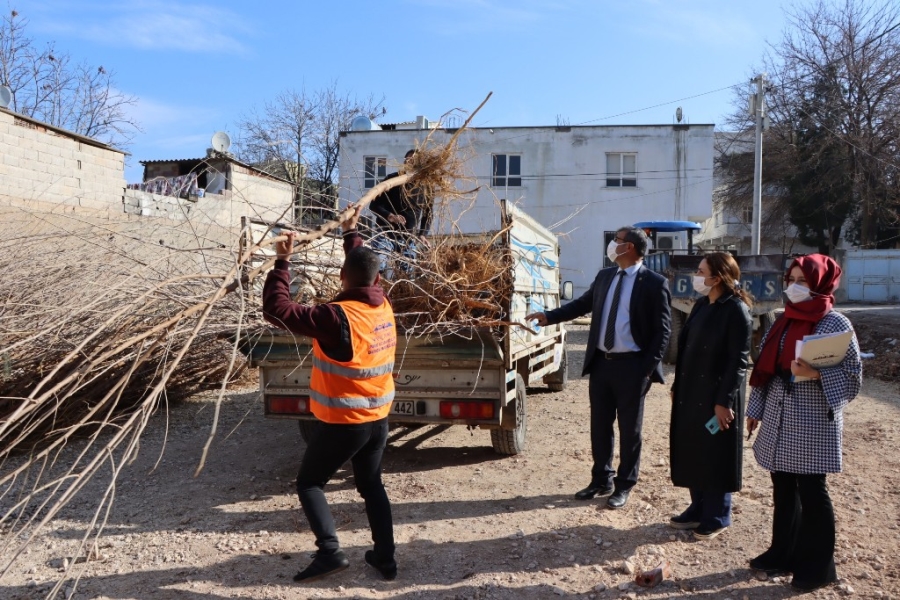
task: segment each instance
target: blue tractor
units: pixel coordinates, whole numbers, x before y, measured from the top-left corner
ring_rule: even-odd
[[[672,332],[665,358],[666,362],[674,364],[677,358],[677,340],[684,323],[699,295],[693,290],[692,278],[703,257],[703,252],[693,245],[693,235],[702,228],[699,224],[688,221],[646,221],[635,223],[634,227],[644,229],[651,241],[651,248],[644,260],[647,267],[667,277],[672,295]],[[741,285],[754,298],[751,313],[754,319],[754,330],[751,357],[756,360],[760,337],[774,321],[776,309],[782,306],[783,274],[790,257],[785,254],[735,256],[741,271]]]

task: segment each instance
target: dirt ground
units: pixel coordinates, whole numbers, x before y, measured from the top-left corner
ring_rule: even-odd
[[[210,460],[200,476],[192,477],[211,423],[212,404],[202,396],[157,415],[144,437],[140,456],[119,482],[98,558],[71,566],[81,581],[63,591],[73,599],[368,598],[507,599],[582,598],[695,598],[763,599],[792,597],[787,578],[756,578],[747,567],[747,560],[768,547],[771,523],[771,484],[767,473],[758,467],[746,445],[744,489],[734,497],[734,526],[714,540],[699,543],[667,526],[668,518],[687,507],[687,491],[670,486],[668,460],[669,401],[666,387],[654,385],[647,399],[642,477],[624,510],[606,510],[603,499],[576,501],[572,494],[590,481],[587,379],[578,377],[588,328],[574,325],[569,340],[572,379],[566,391],[553,394],[542,388],[528,390],[528,452],[515,458],[493,454],[488,432],[460,427],[394,431],[384,460],[385,480],[394,511],[399,577],[386,583],[362,561],[370,542],[365,514],[348,471],[341,471],[327,490],[344,547],[351,560],[351,569],[304,587],[290,581],[315,547],[298,505],[293,482],[304,447],[295,422],[264,420],[253,389],[230,393]],[[805,597],[900,598],[900,435],[900,396],[897,382],[866,377],[862,393],[846,410],[845,473],[828,478],[838,517],[838,584]],[[9,599],[41,598],[60,577],[93,511],[101,480],[77,498],[0,581],[0,596]],[[650,569],[665,559],[671,562],[675,578],[649,590],[633,586],[629,568]],[[873,326],[882,318],[849,312],[859,324],[864,351],[881,351],[889,334]],[[892,330],[900,335],[900,317]]]

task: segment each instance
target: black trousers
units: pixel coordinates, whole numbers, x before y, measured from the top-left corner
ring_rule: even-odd
[[[320,554],[331,554],[340,549],[332,514],[328,506],[323,488],[345,462],[351,460],[356,488],[364,500],[377,560],[387,563],[393,560],[395,548],[393,532],[391,507],[381,477],[381,464],[388,433],[388,423],[387,418],[368,423],[341,425],[319,422],[317,431],[310,441],[303,458],[297,478],[297,489],[301,505],[314,535]]]
[[[641,434],[645,399],[650,383],[642,367],[643,359],[639,356],[610,361],[597,354],[592,361],[590,369],[589,389],[591,420],[591,441],[593,461],[592,476],[592,485],[603,487],[613,483],[617,490],[630,490],[637,482],[639,471],[642,442]],[[620,463],[617,471],[613,472],[612,463],[615,438],[613,426],[618,419]]]
[[[793,573],[795,582],[822,584],[837,580],[834,559],[835,537],[835,517],[824,474],[796,474],[772,471],[774,511],[772,545],[764,555],[766,563],[777,566]]]

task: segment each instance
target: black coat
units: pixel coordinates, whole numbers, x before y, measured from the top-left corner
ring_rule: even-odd
[[[667,345],[670,333],[670,295],[667,279],[642,265],[638,270],[629,305],[631,333],[636,345],[641,348],[644,372],[653,382],[664,383],[661,361]],[[618,267],[601,269],[587,291],[580,297],[559,308],[546,312],[549,325],[574,319],[590,312],[592,316],[582,375],[587,375],[599,342],[604,302]]]
[[[733,492],[741,490],[742,470],[745,381],[752,329],[752,320],[747,306],[736,296],[725,294],[711,304],[706,297],[697,301],[679,336],[670,432],[671,479],[674,485],[706,491]],[[732,409],[736,416],[729,429],[711,435],[704,425],[714,416],[716,404]]]
[[[433,215],[433,202],[420,192],[415,190],[409,184],[389,189],[381,194],[372,201],[369,206],[370,211],[375,214],[378,225],[385,230],[395,230],[421,236],[428,235],[431,227]],[[403,216],[406,221],[405,225],[392,224],[386,219],[391,213]],[[387,176],[383,181],[397,177],[400,173],[394,172]]]

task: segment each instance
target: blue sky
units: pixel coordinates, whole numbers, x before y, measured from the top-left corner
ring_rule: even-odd
[[[9,5],[29,20],[28,33],[37,43],[52,42],[76,59],[114,70],[121,91],[140,98],[133,114],[145,130],[134,139],[126,175],[129,182],[141,180],[139,160],[202,157],[214,131],[224,130],[235,136],[238,117],[288,88],[317,90],[336,80],[340,89],[362,96],[384,96],[388,112],[383,122],[409,121],[419,114],[435,119],[452,108],[473,109],[490,90],[495,95],[474,121],[479,126],[555,125],[558,115],[572,124],[646,124],[671,122],[677,105],[691,123],[721,123],[735,96],[728,90],[686,98],[749,80],[768,42],[778,41],[785,22],[780,1],[739,2],[728,0],[516,0],[389,0],[375,3],[352,0],[232,1],[192,1],[123,0],[115,2],[56,0],[13,0]]]

